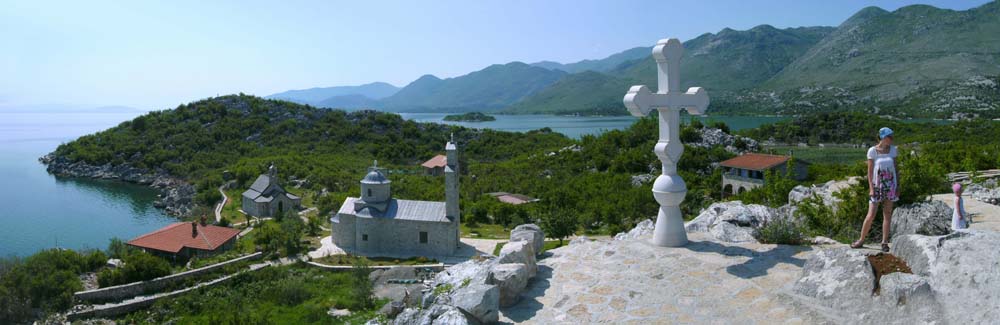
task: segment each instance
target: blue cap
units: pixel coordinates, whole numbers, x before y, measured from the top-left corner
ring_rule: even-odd
[[[894,135],[893,134],[893,130],[887,127],[882,127],[879,131],[879,138],[882,139],[886,138],[886,137]]]

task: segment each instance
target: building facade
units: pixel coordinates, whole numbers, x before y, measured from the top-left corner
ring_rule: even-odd
[[[246,214],[257,217],[272,217],[292,211],[297,211],[301,204],[301,198],[287,192],[280,184],[277,174],[277,168],[272,164],[268,169],[267,174],[263,174],[258,177],[248,190],[243,193],[241,207]]]
[[[347,197],[340,209],[331,218],[331,241],[347,253],[370,256],[400,257],[433,256],[451,256],[459,245],[460,225],[459,207],[457,149],[452,139],[446,146],[447,163],[444,168],[446,193],[444,202],[393,199],[391,189],[391,181],[378,169],[377,162],[360,182],[360,197]]]
[[[127,244],[152,254],[176,261],[181,261],[196,257],[208,257],[233,248],[241,230],[227,227],[223,227],[194,222],[179,222],[167,226],[155,231],[135,238],[127,242]]]
[[[791,156],[786,156],[752,153],[748,153],[719,163],[723,167],[722,182],[722,192],[724,197],[741,193],[765,185],[765,172],[770,171],[784,175],[787,171]],[[796,158],[792,164],[791,177],[796,180],[803,180],[807,175],[809,163]]]

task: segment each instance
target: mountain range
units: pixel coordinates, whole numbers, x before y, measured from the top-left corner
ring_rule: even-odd
[[[716,114],[800,114],[817,111],[850,110],[902,117],[958,118],[971,116],[1000,117],[1000,1],[995,1],[962,12],[923,5],[906,6],[890,12],[877,7],[864,8],[836,27],[803,27],[779,29],[766,24],[742,31],[726,28],[716,33],[706,33],[685,42],[685,52],[681,66],[682,87],[699,86],[706,88],[713,99],[709,111]],[[430,75],[423,76],[395,92],[384,92],[382,97],[350,91],[348,87],[321,88],[275,94],[268,98],[283,98],[329,108],[371,108],[399,112],[459,112],[478,111],[500,113],[535,114],[623,115],[627,113],[620,100],[629,87],[636,84],[656,85],[656,66],[650,55],[651,47],[636,47],[599,59],[565,64],[549,61],[528,64],[517,62],[498,64],[458,77],[443,79]],[[335,96],[318,90],[337,89]]]

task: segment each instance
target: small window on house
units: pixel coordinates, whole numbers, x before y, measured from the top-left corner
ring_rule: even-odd
[[[426,232],[419,232],[419,242],[423,244],[427,243],[428,241],[428,233]]]
[[[373,190],[369,189],[367,191],[367,196],[369,197],[373,196],[372,191]]]
[[[366,234],[362,234],[362,241],[367,241],[368,239],[368,235]]]

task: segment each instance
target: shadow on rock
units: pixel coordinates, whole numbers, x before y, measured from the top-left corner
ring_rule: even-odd
[[[746,257],[750,259],[739,264],[729,266],[725,269],[728,273],[741,278],[748,279],[766,275],[768,270],[779,263],[791,264],[801,267],[805,264],[805,260],[793,256],[801,252],[812,250],[812,248],[807,246],[800,246],[778,245],[766,251],[758,251],[738,246],[729,246],[711,241],[692,241],[685,247],[689,250],[702,253],[713,253],[733,257]]]
[[[520,301],[511,307],[502,309],[503,315],[516,323],[523,322],[533,318],[537,312],[546,307],[537,299],[545,295],[546,290],[550,287],[550,280],[553,274],[553,268],[543,265],[538,265],[538,271],[535,277],[530,280],[527,290],[521,293]]]

